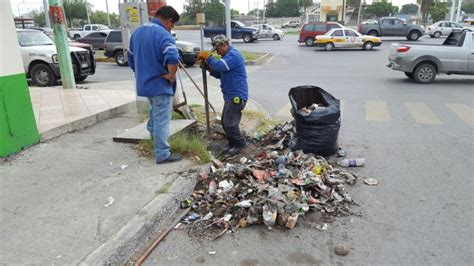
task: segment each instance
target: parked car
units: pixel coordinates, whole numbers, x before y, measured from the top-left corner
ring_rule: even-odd
[[[101,24],[87,24],[80,28],[70,29],[69,32],[69,37],[70,37],[75,40],[79,38],[84,37],[93,32],[102,32],[108,34],[111,30],[108,26]]]
[[[309,22],[311,23],[306,23],[301,29],[298,41],[300,43],[305,43],[306,46],[314,46],[316,36],[319,35],[323,35],[327,33],[329,31],[335,28],[341,28],[345,27],[338,23],[334,22]]]
[[[315,44],[319,47],[324,47],[327,52],[336,48],[362,48],[367,51],[369,51],[376,47],[380,46],[382,43],[381,38],[367,35],[363,35],[351,29],[347,28],[337,28],[330,31],[323,35],[316,36],[316,40]]]
[[[282,24],[281,28],[296,28],[300,26],[300,22],[297,20],[292,20],[288,21]]]
[[[363,23],[358,26],[358,31],[362,34],[370,35],[378,37],[379,36],[401,36],[405,37],[409,40],[415,41],[419,39],[424,33],[423,28],[418,25],[412,24],[407,24],[405,20],[400,18],[392,17],[385,17],[378,20],[378,23],[365,24]]]
[[[250,27],[258,29],[259,32],[258,37],[259,38],[273,38],[273,40],[279,40],[283,38],[284,36],[283,30],[277,29],[273,26],[266,24],[255,24]]]
[[[118,66],[124,66],[128,65],[123,49],[122,36],[122,32],[118,30],[112,30],[109,34],[105,41],[105,50],[104,55],[109,58],[114,58]],[[200,49],[198,45],[193,43],[181,41],[176,41],[176,46],[179,52],[182,62],[187,66],[193,66],[197,60],[197,54],[199,53]]]
[[[60,74],[55,43],[43,33],[37,30],[28,30],[18,29],[17,33],[25,71],[27,77],[31,77],[33,84],[41,87],[46,86],[52,86],[56,85],[57,80],[60,79]],[[82,48],[74,47],[69,47],[72,61],[74,74],[76,81],[83,81],[90,75],[95,74],[95,60],[92,52]]]
[[[95,49],[103,49],[105,48],[104,44],[105,40],[107,37],[108,33],[102,32],[93,32],[87,35],[87,36],[76,39],[77,42],[89,44]]]
[[[460,31],[452,31],[442,45],[430,44],[402,44],[394,43],[391,48],[388,67],[395,70],[404,72],[407,77],[414,80],[419,83],[429,83],[433,81],[437,75],[442,73],[449,74],[474,75],[474,32],[467,30]]]
[[[463,26],[456,22],[446,21],[439,21],[430,26],[428,26],[426,30],[426,34],[430,35],[430,37],[434,38],[438,38],[442,36],[447,36],[454,30],[461,30],[465,28]]]
[[[247,43],[252,42],[258,39],[259,30],[251,27],[246,27],[241,21],[231,20],[231,39],[243,39],[243,41]],[[211,38],[217,35],[222,34],[226,35],[225,27],[205,27],[203,31],[204,31],[204,37]]]

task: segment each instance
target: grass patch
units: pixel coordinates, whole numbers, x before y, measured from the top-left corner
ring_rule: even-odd
[[[169,139],[169,143],[172,151],[182,154],[182,155],[191,159],[197,163],[202,164],[209,162],[211,158],[207,149],[207,142],[202,136],[185,132],[181,132],[173,136]],[[150,158],[154,158],[154,145],[152,140],[143,140],[138,145],[138,149],[143,156]]]
[[[299,35],[300,33],[300,31],[289,31],[284,34],[286,35]]]
[[[256,129],[255,129],[258,134],[264,134],[271,130],[273,128],[278,124],[280,123],[280,121],[275,119],[269,118],[264,114],[261,112],[256,111],[252,110],[244,110],[243,115],[245,117],[250,120],[257,120],[259,123]]]
[[[264,53],[259,53],[244,51],[240,51],[243,57],[246,62],[249,61],[254,61],[258,59],[264,55]],[[219,60],[222,58],[217,53],[213,52],[212,55],[215,59]]]

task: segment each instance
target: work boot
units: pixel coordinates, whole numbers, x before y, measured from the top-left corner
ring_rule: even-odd
[[[223,155],[227,154],[233,147],[232,145],[228,145],[222,152]]]
[[[232,157],[236,155],[240,154],[240,151],[241,153],[242,149],[244,149],[246,145],[242,145],[244,146],[235,146],[230,149],[227,154],[228,157]]]
[[[157,164],[163,164],[177,162],[182,160],[183,159],[181,155],[175,153],[171,153],[169,157],[167,159],[160,161],[156,161]]]

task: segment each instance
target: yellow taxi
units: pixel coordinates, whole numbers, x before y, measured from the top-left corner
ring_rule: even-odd
[[[327,52],[336,48],[362,48],[365,50],[369,51],[376,47],[380,46],[382,43],[381,39],[373,36],[363,35],[356,31],[348,28],[335,28],[323,35],[316,36],[315,45],[319,47],[324,47]]]

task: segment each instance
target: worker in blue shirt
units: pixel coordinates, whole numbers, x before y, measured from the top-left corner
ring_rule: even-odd
[[[180,161],[183,158],[178,154],[171,153],[168,141],[169,133],[169,126],[171,119],[173,96],[176,89],[176,85],[175,76],[178,69],[179,59],[179,54],[175,44],[175,40],[170,32],[176,22],[179,21],[179,15],[175,9],[170,6],[165,6],[157,10],[156,14],[149,24],[142,25],[135,30],[130,39],[130,43],[128,51],[128,58],[129,64],[135,74],[136,82],[137,95],[148,98],[150,105],[149,119],[147,127],[154,141],[154,150],[156,162],[158,164]]]
[[[204,51],[200,52],[198,56],[201,60],[205,60],[208,69],[211,75],[221,81],[221,88],[225,102],[223,108],[221,122],[229,143],[228,147],[223,153],[230,157],[239,154],[246,145],[246,141],[244,137],[241,133],[239,125],[241,120],[242,112],[246,105],[248,98],[248,89],[247,76],[244,59],[240,52],[229,44],[229,41],[225,35],[217,35],[212,40],[213,51],[222,57],[219,60],[211,56],[209,52]]]

